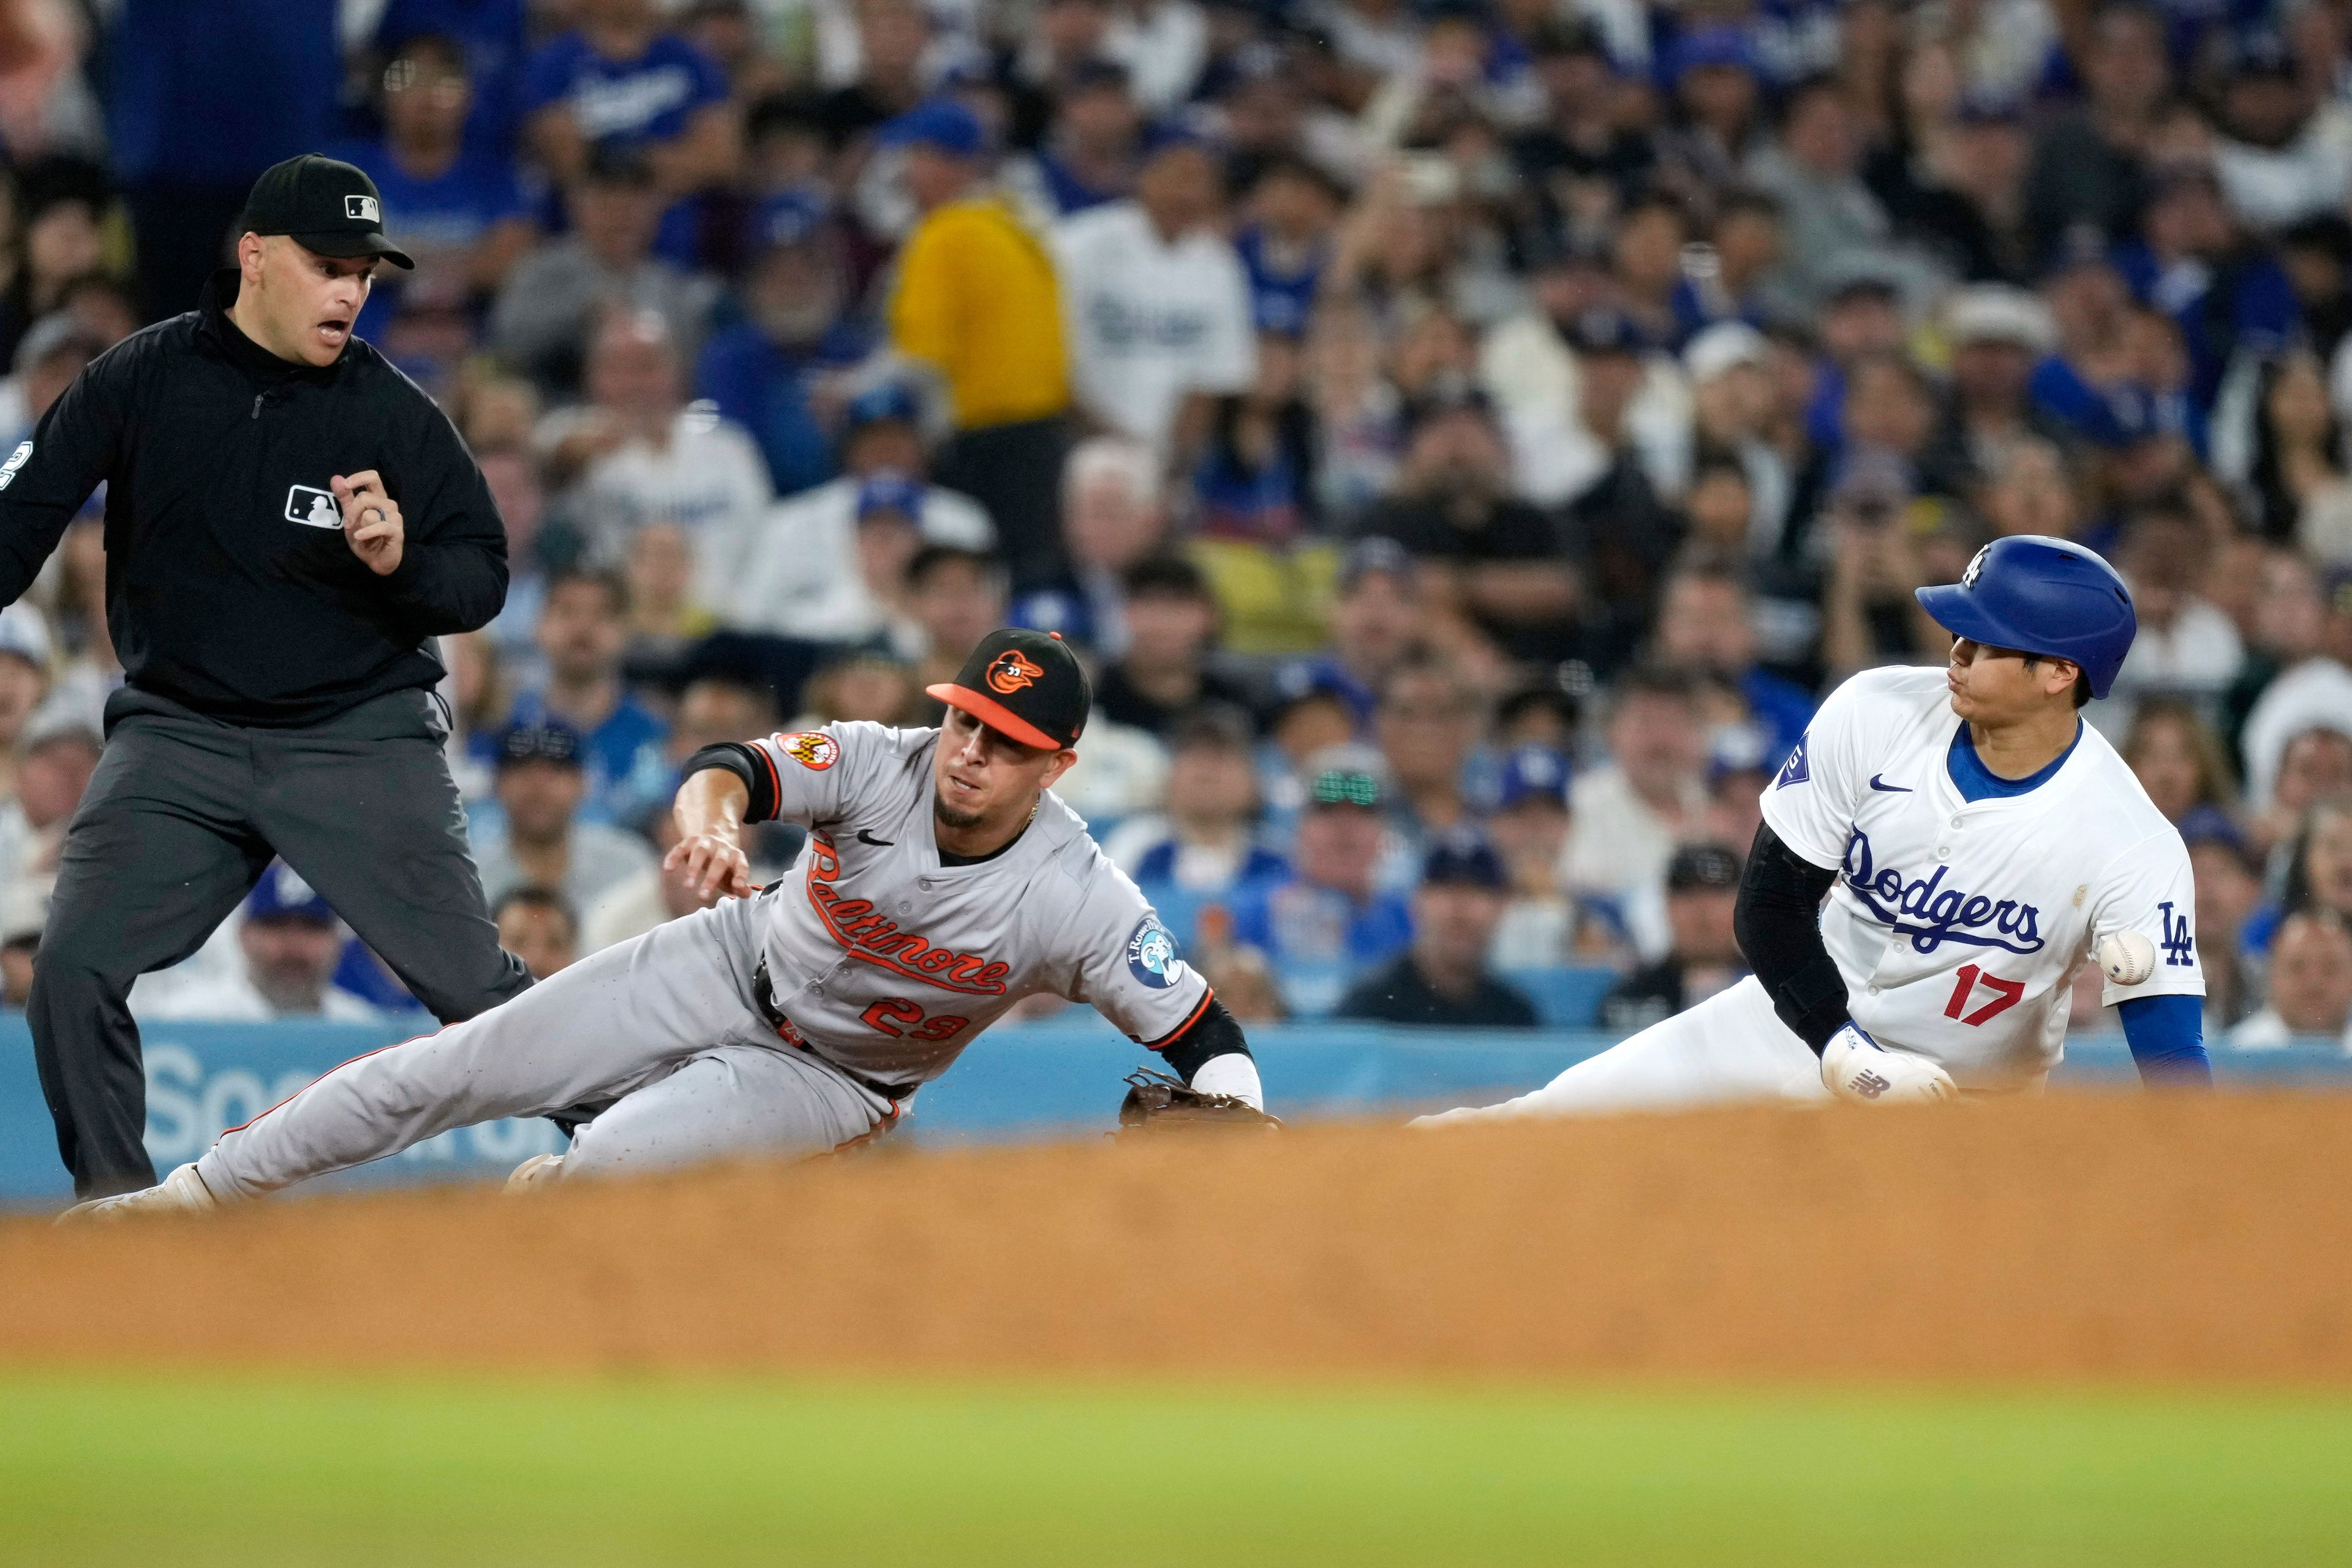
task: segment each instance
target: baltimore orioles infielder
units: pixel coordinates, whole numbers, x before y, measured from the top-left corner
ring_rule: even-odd
[[[1741,1099],[1935,1100],[1966,1090],[2035,1088],[2061,1056],[2074,973],[2095,954],[2144,1078],[2207,1079],[2191,874],[2185,846],[2116,752],[2075,710],[2108,689],[2137,631],[2126,587],[2095,553],[2063,540],[2017,535],[1980,551],[1959,584],[1917,589],[1921,605],[1957,638],[1947,668],[1884,668],[1854,676],[1829,698],[1769,787],[1738,900],[1736,931],[1754,975],[1507,1103],[1422,1119],[1420,1125],[1538,1114],[1669,1108]]]
[[[344,1064],[149,1189],[79,1205],[73,1214],[205,1208],[386,1156],[449,1128],[505,1117],[567,1112],[584,1117],[565,1155],[541,1155],[516,1172],[522,1180],[665,1166],[737,1153],[813,1155],[889,1129],[914,1093],[1015,1002],[1041,991],[1091,1004],[1203,1093],[1232,1096],[1263,1110],[1261,1081],[1238,1025],[1187,964],[1134,883],[1109,863],[1049,786],[1071,765],[1090,701],[1078,659],[1056,637],[1007,629],[983,639],[954,682],[928,689],[950,708],[942,729],[893,729],[862,721],[709,748],[691,758],[675,806],[682,837],[669,861],[720,903],[591,957],[475,1019]],[[813,834],[792,876],[755,890],[740,839],[743,825],[781,817],[807,823]]]

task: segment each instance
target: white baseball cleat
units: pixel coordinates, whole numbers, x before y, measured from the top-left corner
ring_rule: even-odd
[[[505,1184],[505,1190],[509,1193],[520,1192],[536,1185],[542,1185],[562,1179],[564,1156],[557,1153],[541,1153],[529,1158],[515,1168]]]
[[[219,1205],[203,1182],[194,1163],[181,1164],[153,1187],[77,1204],[59,1215],[58,1224],[105,1223],[133,1215],[210,1212]]]

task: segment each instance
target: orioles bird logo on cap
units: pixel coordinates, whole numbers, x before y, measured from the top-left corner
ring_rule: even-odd
[[[1044,675],[1044,669],[1016,650],[1006,650],[992,663],[986,674],[987,684],[1000,694],[1010,695],[1033,684]]]

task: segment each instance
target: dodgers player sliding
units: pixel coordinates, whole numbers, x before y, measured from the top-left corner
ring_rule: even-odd
[[[1199,1089],[1264,1105],[1259,1077],[1237,1024],[1187,964],[1133,882],[1111,865],[1049,786],[1073,763],[1090,699],[1079,661],[1057,637],[1004,629],[982,641],[955,682],[928,689],[950,708],[941,730],[854,723],[707,749],[691,758],[675,805],[682,836],[670,861],[719,904],[586,959],[489,1013],[341,1066],[149,1189],[79,1205],[73,1214],[210,1207],[391,1154],[449,1128],[502,1117],[567,1112],[583,1119],[566,1154],[527,1161],[518,1180],[652,1168],[730,1154],[814,1155],[890,1129],[916,1090],[1023,996],[1045,992],[1089,1003]],[[792,876],[762,891],[751,886],[740,828],[780,816],[807,823],[813,834]]]
[[[1947,669],[1893,668],[1860,673],[1831,695],[1762,798],[1763,816],[1739,892],[1736,925],[1752,977],[1566,1071],[1544,1088],[1498,1106],[1449,1111],[1420,1124],[1541,1114],[1671,1108],[1738,1100],[1937,1100],[1957,1092],[2036,1088],[2061,1056],[2074,973],[2095,952],[2144,1079],[2207,1080],[2190,866],[2184,845],[2115,751],[2075,710],[2108,689],[2137,631],[2126,587],[2097,554],[2064,540],[2017,535],[1980,551],[1958,584],[1916,590],[1921,605],[1957,638]]]

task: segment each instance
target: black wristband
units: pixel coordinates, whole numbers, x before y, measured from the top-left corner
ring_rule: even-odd
[[[714,770],[729,772],[744,783],[751,797],[743,820],[747,826],[774,819],[779,805],[772,771],[751,746],[739,742],[720,742],[705,746],[688,757],[681,770],[681,781],[698,772]]]
[[[1149,1047],[1162,1055],[1171,1068],[1189,1084],[1203,1065],[1216,1056],[1234,1054],[1251,1055],[1238,1022],[1212,994],[1203,1009],[1173,1036]]]

